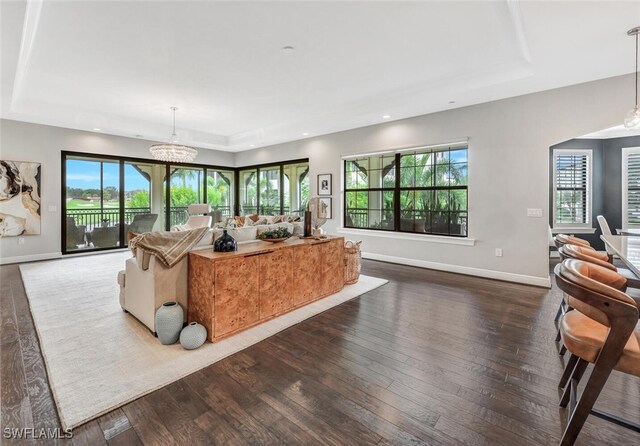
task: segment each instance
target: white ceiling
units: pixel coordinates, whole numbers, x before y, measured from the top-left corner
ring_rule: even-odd
[[[394,120],[633,72],[634,41],[625,32],[640,23],[640,2],[557,2],[480,1],[464,2],[260,2],[18,1],[2,3],[2,118],[87,130],[98,128],[105,133],[165,141],[170,135],[170,105],[178,106],[177,124],[181,142],[205,148],[238,151],[322,134],[384,122],[383,114]],[[281,50],[287,44],[296,48],[290,55]]]
[[[624,137],[635,136],[640,136],[640,129],[628,129],[624,127],[625,126],[621,124],[619,125],[584,135],[575,139],[607,139]]]

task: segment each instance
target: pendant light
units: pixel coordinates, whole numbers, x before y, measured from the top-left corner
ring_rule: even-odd
[[[624,126],[628,129],[640,129],[640,109],[638,103],[638,40],[640,32],[640,27],[635,27],[627,32],[627,36],[635,36],[635,59],[636,63],[635,68],[635,105],[633,109],[628,112],[625,116],[624,121]]]
[[[175,123],[177,107],[169,107],[173,112],[173,131],[169,143],[157,144],[151,146],[149,150],[154,159],[167,162],[177,162],[186,163],[193,162],[198,153],[196,149],[184,145],[178,144],[178,138],[176,132],[176,127]]]

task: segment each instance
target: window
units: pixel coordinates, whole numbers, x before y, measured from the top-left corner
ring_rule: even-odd
[[[467,202],[468,174],[467,145],[458,145],[411,149],[393,153],[359,157],[351,157],[344,160],[344,179],[345,197],[344,227],[454,236],[467,236],[468,207]]]
[[[572,150],[558,149],[553,151],[554,161],[554,183],[553,200],[554,228],[570,228],[591,227],[591,171],[592,155],[590,150]]]
[[[640,147],[622,148],[622,224],[624,229],[631,228],[640,228]]]

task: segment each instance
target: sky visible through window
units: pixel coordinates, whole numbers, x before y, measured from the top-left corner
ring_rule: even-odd
[[[100,162],[80,160],[73,160],[69,159],[67,162],[67,180],[66,185],[71,188],[92,189],[100,189]],[[149,186],[149,182],[130,164],[125,164],[125,187],[127,191],[142,189],[147,190]],[[118,163],[112,163],[104,162],[104,168],[103,187],[113,186],[119,188],[119,167]]]

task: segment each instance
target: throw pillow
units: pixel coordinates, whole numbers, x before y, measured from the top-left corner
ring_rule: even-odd
[[[247,216],[244,220],[244,227],[247,227],[254,226],[254,223],[252,219]]]
[[[259,215],[257,214],[250,214],[252,215],[247,215],[246,218],[251,219],[253,223],[257,222],[259,219]]]
[[[241,227],[244,226],[245,221],[245,217],[235,216],[234,218],[236,222],[237,226]]]
[[[267,219],[268,218],[264,217],[255,222],[254,225],[263,225],[267,224]]]
[[[274,224],[274,216],[269,216],[265,217],[266,223],[264,224],[272,225],[270,224]]]

